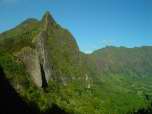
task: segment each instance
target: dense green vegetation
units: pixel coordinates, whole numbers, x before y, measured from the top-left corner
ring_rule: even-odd
[[[16,90],[25,100],[29,104],[33,103],[39,107],[40,111],[44,112],[52,107],[52,104],[56,104],[62,109],[72,114],[131,114],[141,109],[151,109],[152,97],[152,47],[148,46],[138,48],[112,47],[108,47],[98,50],[93,53],[88,55],[80,52],[76,42],[73,37],[68,30],[64,29],[54,21],[52,17],[46,17],[50,14],[47,13],[43,18],[41,22],[34,19],[29,19],[25,21],[15,28],[0,34],[0,64],[3,68],[8,80]],[[47,88],[39,88],[34,84],[32,79],[30,75],[27,71],[24,63],[19,58],[14,55],[24,47],[30,47],[35,50],[34,40],[45,24],[44,20],[50,21],[46,31],[48,36],[47,46],[49,59],[50,64],[52,64],[52,73],[55,78],[54,81],[50,80]]]

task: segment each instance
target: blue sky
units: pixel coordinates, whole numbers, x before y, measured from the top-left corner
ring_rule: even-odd
[[[34,17],[40,19],[45,11],[49,10],[57,22],[65,28],[69,29],[69,30],[73,35],[77,41],[79,46],[81,50],[88,53],[100,48],[107,46],[105,45],[124,46],[131,47],[147,45],[152,45],[152,0],[0,0],[0,32],[7,30],[14,27],[21,22],[26,19],[30,17]]]

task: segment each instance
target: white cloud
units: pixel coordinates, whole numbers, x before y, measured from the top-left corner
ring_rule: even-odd
[[[102,45],[107,46],[111,46],[113,44],[112,41],[108,40],[103,40],[102,43]]]

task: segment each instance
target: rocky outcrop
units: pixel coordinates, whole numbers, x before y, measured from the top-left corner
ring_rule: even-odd
[[[35,41],[36,49],[36,50],[38,54],[40,64],[43,68],[44,70],[45,76],[47,83],[49,80],[50,79],[54,80],[53,79],[53,78],[51,74],[52,74],[51,68],[52,69],[50,62],[50,60],[48,56],[47,42],[48,38],[47,32],[43,31],[41,32],[40,32]]]
[[[48,40],[47,32],[43,31],[42,30],[34,40],[33,43],[35,45],[35,49],[28,47],[24,47],[21,51],[17,53],[17,56],[23,61],[25,65],[27,70],[32,77],[33,80],[38,87],[42,87],[46,86],[50,78],[51,79],[53,80],[52,74],[52,70],[50,69],[52,69],[48,55],[47,44],[47,38]]]
[[[23,47],[25,48],[21,49],[22,50],[15,55],[22,60],[25,65],[27,71],[32,77],[33,82],[39,87],[42,87],[42,79],[40,67],[40,63],[37,51],[36,51],[33,49],[29,47]]]

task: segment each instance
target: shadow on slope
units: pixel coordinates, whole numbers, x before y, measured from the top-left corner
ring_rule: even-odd
[[[149,109],[141,109],[134,113],[132,114],[152,114],[152,108],[147,108]]]
[[[60,109],[57,105],[53,105],[52,108],[45,112],[41,113],[40,112],[36,105],[32,104],[30,104],[30,105],[23,101],[23,99],[19,96],[15,90],[10,84],[8,80],[6,79],[5,75],[1,66],[0,67],[0,114],[67,114],[64,110]]]

